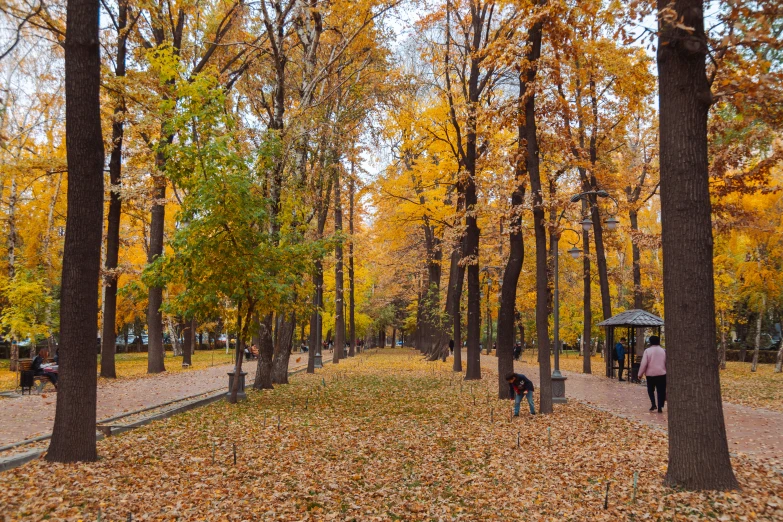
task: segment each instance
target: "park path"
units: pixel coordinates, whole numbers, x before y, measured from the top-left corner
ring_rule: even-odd
[[[578,373],[562,371],[566,378],[566,395],[569,400],[576,400],[589,406],[666,431],[668,422],[667,409],[662,414],[648,412],[649,400],[645,385],[622,382],[597,375],[587,375]],[[724,402],[724,412],[730,451],[734,453],[743,453],[776,469],[783,469],[783,413],[762,409],[758,409]],[[539,381],[538,367],[524,362],[515,362],[515,370],[526,375],[537,385]],[[497,371],[497,358],[493,356],[481,355],[481,367]]]
[[[203,369],[168,374],[164,373],[157,375],[99,383],[97,391],[97,416],[99,420],[146,408],[157,406],[173,401],[225,388],[228,384],[227,372],[233,368],[233,364],[225,364]],[[51,387],[46,387],[50,392],[45,391],[39,395],[35,394],[11,399],[0,399],[0,446],[51,433],[54,421],[57,393],[51,393]],[[293,353],[289,365],[289,371],[298,370],[307,366],[307,354]],[[243,362],[243,370],[249,372],[246,380],[248,386],[252,385],[257,365],[255,361]]]

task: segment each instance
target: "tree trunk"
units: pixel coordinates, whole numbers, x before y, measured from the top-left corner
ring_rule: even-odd
[[[150,286],[148,292],[148,309],[147,313],[148,331],[148,374],[165,372],[164,355],[162,314],[160,310],[163,296],[163,287]],[[154,262],[163,252],[163,247],[165,223],[165,212],[166,180],[160,172],[155,177],[153,195],[155,202],[152,207],[151,214],[148,264]],[[164,163],[163,154],[158,152],[157,167],[162,170]]]
[[[17,182],[15,174],[11,180],[10,191],[8,203],[8,213],[7,218],[8,228],[7,251],[8,249],[8,272],[9,280],[13,279],[15,275],[15,258],[17,238],[16,227],[16,208],[18,196]]]
[[[54,425],[46,460],[53,462],[93,461],[97,459],[95,430],[96,420],[97,359],[94,348],[97,336],[98,298],[102,235],[104,184],[103,170],[104,154],[101,130],[100,91],[101,68],[99,39],[99,0],[67,0],[65,52],[66,143],[68,174],[67,214],[61,285],[59,382]]]
[[[703,3],[699,0],[675,0],[676,25],[662,21],[658,49],[660,124],[659,129],[664,292],[666,312],[667,364],[669,419],[669,462],[665,481],[668,486],[690,489],[725,490],[739,487],[730,463],[721,398],[717,355],[714,345],[715,320],[714,307],[713,248],[707,148],[707,120],[711,97],[705,66],[707,48],[703,16]],[[658,0],[659,12],[671,6],[669,0]],[[684,25],[689,31],[677,28]]]
[[[314,373],[315,367],[315,355],[321,352],[322,334],[320,309],[323,303],[323,264],[321,259],[316,259],[315,263],[314,286],[313,310],[310,319],[310,331],[308,360],[307,373]]]
[[[242,346],[243,346],[241,302],[237,305],[237,339],[235,355],[235,360],[234,377],[228,402],[236,405],[239,388],[240,376],[242,371],[243,351]]]
[[[783,372],[783,340],[781,340],[778,351],[776,361],[776,365],[774,371],[776,373],[781,373],[782,370]]]
[[[632,233],[632,262],[634,306],[635,309],[644,309],[644,296],[642,291],[640,249],[637,242],[634,238],[633,234],[639,232],[638,221],[638,211],[633,207],[629,212],[629,217]],[[636,354],[642,354],[644,350],[644,328],[639,328],[636,332],[636,339],[637,343],[636,350]]]
[[[287,320],[284,315],[280,322],[274,352],[273,361],[272,384],[288,384],[288,369],[290,358],[293,335],[296,324],[296,315],[292,312]]]
[[[764,297],[762,308],[759,313],[756,324],[756,328],[754,349],[751,368],[751,372],[756,372],[758,363],[759,353],[761,341],[763,314],[764,316],[766,305],[766,300]]]
[[[583,236],[582,240],[583,244],[583,332],[582,336],[583,374],[591,374],[591,341],[592,327],[591,292],[591,270],[589,233],[583,230]],[[584,211],[587,203],[583,198],[582,202]]]
[[[258,325],[260,343],[259,346],[259,356],[257,364],[257,369],[253,387],[255,389],[273,389],[272,376],[272,367],[274,348],[274,344],[272,334],[273,319],[273,314],[269,312]]]
[[[348,251],[349,263],[348,267],[349,285],[349,341],[350,345],[349,352],[349,357],[355,356],[356,350],[355,319],[355,288],[354,265],[354,209],[355,187],[355,181],[353,171],[350,179],[349,202],[349,229],[350,239],[348,245]]]
[[[611,297],[609,285],[608,274],[605,251],[603,240],[603,230],[601,221],[600,210],[597,204],[591,204],[591,219],[593,223],[593,232],[596,249],[596,254],[599,278],[599,284],[601,291],[601,297],[603,320],[607,320],[612,316],[611,305]],[[597,184],[594,176],[592,176],[593,184],[592,190],[598,190]]]
[[[110,198],[107,223],[106,251],[103,300],[103,315],[100,376],[106,378],[116,378],[115,360],[116,344],[116,310],[118,283],[118,274],[114,273],[118,265],[121,213],[121,199],[120,195],[125,105],[124,100],[120,95],[115,106],[112,127],[112,149],[109,163],[110,185]],[[117,27],[118,35],[115,77],[124,77],[126,72],[127,34],[126,30],[128,10],[127,1],[119,1],[118,6]]]
[[[392,343],[391,341],[392,347],[396,347],[396,337],[397,329],[395,328],[393,328],[392,333]]]
[[[545,414],[553,412],[551,375],[550,348],[548,325],[550,294],[548,282],[548,261],[546,220],[543,202],[543,196],[539,166],[539,155],[535,114],[535,95],[533,91],[528,97],[525,104],[525,120],[527,143],[527,165],[533,196],[533,215],[536,246],[536,335],[537,339],[540,381],[540,411]]]
[[[344,284],[343,261],[343,249],[342,238],[336,243],[335,252],[335,342],[332,363],[337,364],[342,357],[344,346],[345,323],[344,310]],[[334,222],[335,234],[339,236],[342,232],[341,178],[339,166],[334,166]]]
[[[446,315],[449,319],[451,328],[451,338],[454,342],[454,358],[453,371],[461,371],[461,343],[457,337],[459,336],[459,326],[455,323],[459,321],[459,315],[457,311],[459,308],[458,280],[463,274],[460,269],[459,265],[460,255],[460,249],[458,245],[452,245],[450,257],[449,280],[446,299],[445,309]],[[443,329],[447,331],[448,327]]]
[[[721,340],[720,365],[721,370],[726,370],[726,357],[727,343],[725,327],[724,312],[725,311],[721,310],[720,318]]]
[[[194,320],[189,320],[185,319],[184,326],[182,329],[183,340],[182,347],[182,355],[183,359],[182,364],[183,367],[188,367],[191,365],[194,339]]]

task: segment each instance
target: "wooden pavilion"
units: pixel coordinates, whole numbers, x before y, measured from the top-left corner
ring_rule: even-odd
[[[633,371],[641,362],[642,355],[636,353],[636,338],[638,329],[654,329],[659,337],[664,323],[663,319],[647,311],[638,309],[632,309],[620,313],[598,324],[606,329],[606,355],[605,360],[607,377],[611,378],[615,377],[615,370],[619,370],[619,362],[614,354],[615,338],[615,330],[619,328],[627,328],[628,347],[626,351],[624,368],[628,370],[628,380],[636,379],[637,375]]]

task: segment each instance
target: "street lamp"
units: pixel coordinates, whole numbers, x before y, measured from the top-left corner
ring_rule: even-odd
[[[552,374],[552,402],[563,404],[567,402],[565,395],[565,378],[562,374],[559,367],[559,351],[560,345],[559,322],[559,245],[560,233],[553,234],[554,248],[553,270],[554,274],[554,367]],[[569,204],[578,202],[589,196],[608,197],[615,203],[615,207],[619,206],[616,200],[606,190],[598,190],[588,191],[573,195],[569,200]],[[620,221],[612,215],[605,222],[608,230],[615,230]],[[593,222],[589,217],[585,217],[580,223],[585,232],[589,232],[593,226]],[[575,246],[567,251],[574,259],[578,258],[582,251]],[[554,225],[556,230],[568,207],[568,203],[561,213]]]

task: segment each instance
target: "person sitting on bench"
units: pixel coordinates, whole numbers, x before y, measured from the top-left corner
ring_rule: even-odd
[[[45,371],[44,365],[48,356],[48,350],[42,349],[32,361],[31,369],[34,373],[35,376],[43,376],[48,378],[54,386],[57,389],[57,372],[49,372]]]

